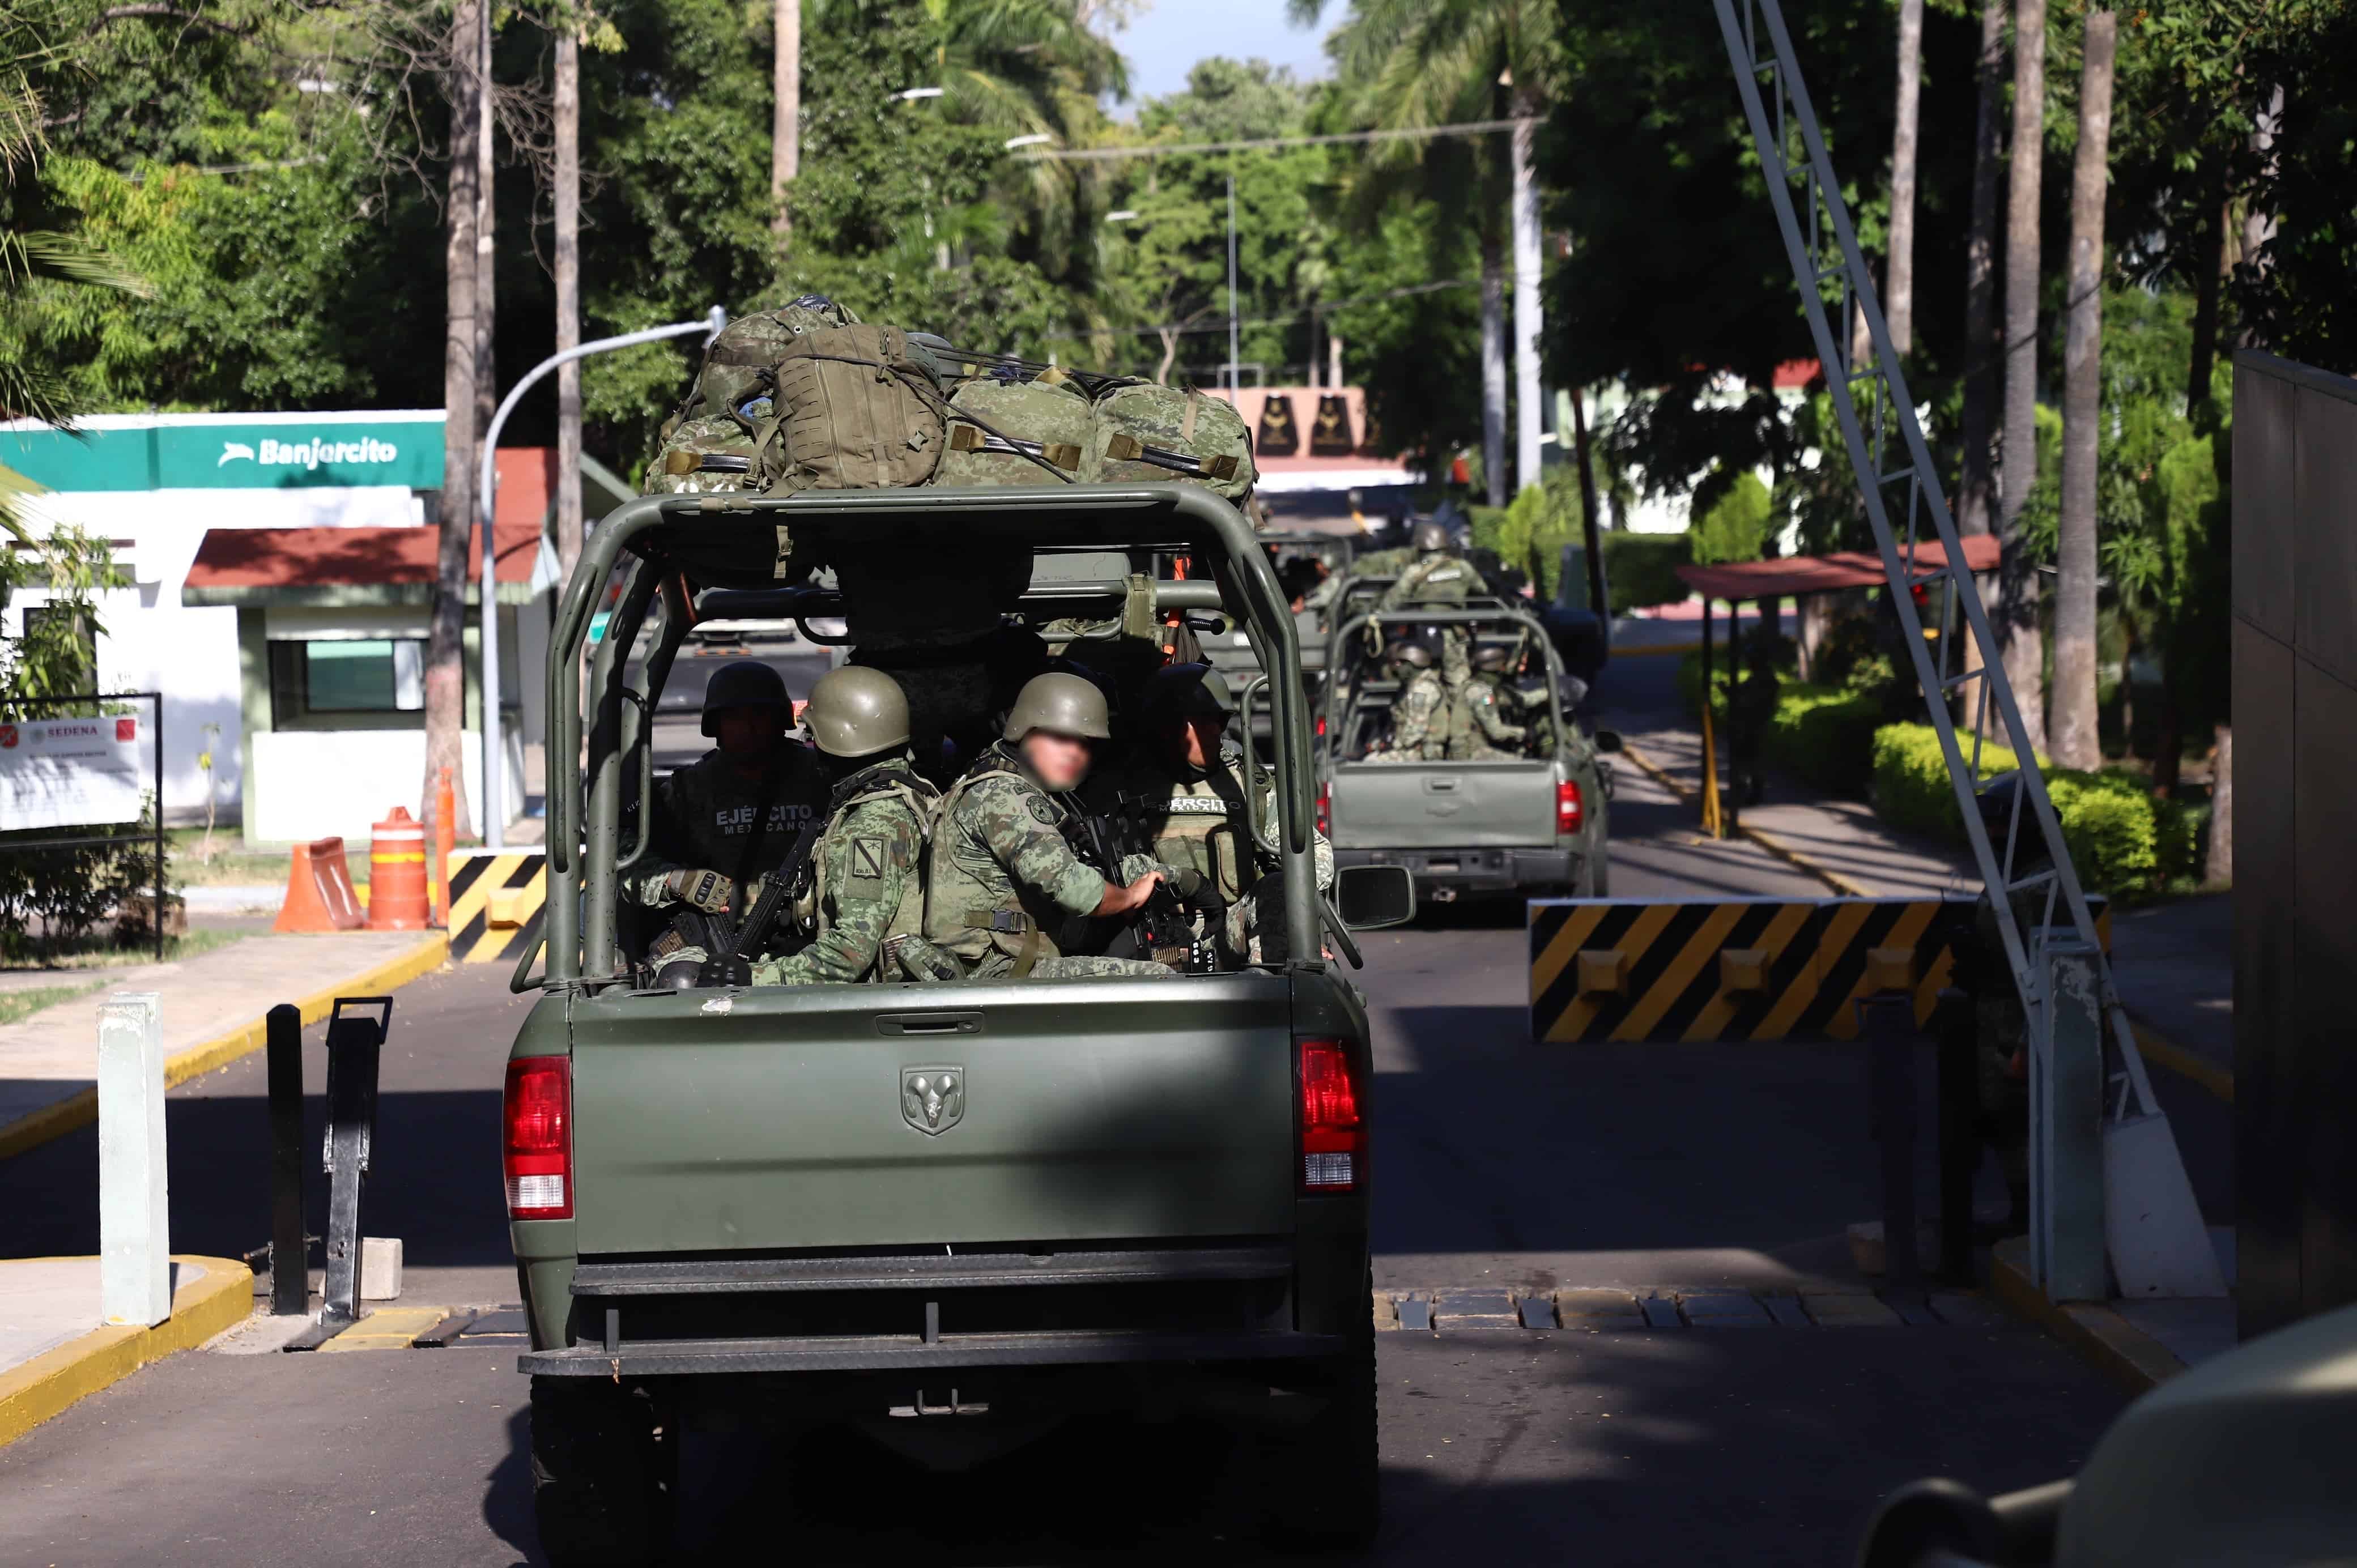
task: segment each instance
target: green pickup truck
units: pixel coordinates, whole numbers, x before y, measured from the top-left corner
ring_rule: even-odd
[[[1370,1040],[1363,1000],[1324,951],[1358,958],[1349,932],[1409,918],[1414,889],[1398,872],[1342,875],[1322,895],[1313,876],[1311,736],[1291,618],[1248,525],[1208,490],[1172,485],[641,498],[597,528],[562,602],[547,671],[553,755],[586,757],[579,785],[550,790],[546,972],[514,983],[541,993],[512,1045],[505,1085],[505,1172],[512,1244],[531,1326],[532,1451],[542,1544],[557,1564],[647,1562],[663,1550],[683,1428],[718,1412],[795,1428],[847,1423],[918,1461],[959,1466],[1071,1418],[1144,1407],[1241,1412],[1262,1448],[1265,1526],[1286,1539],[1361,1541],[1375,1522],[1376,1455],[1369,1248]],[[1070,570],[1036,572],[1023,617],[1132,617],[1156,563],[1183,553],[1212,566],[1221,609],[1249,628],[1270,680],[1254,685],[1275,732],[1273,819],[1251,823],[1279,860],[1290,962],[1152,980],[1008,981],[654,990],[617,921],[618,869],[637,853],[625,800],[650,778],[651,714],[701,591],[780,594],[770,615],[843,615],[840,597],[776,583],[789,532],[798,546],[835,538],[924,553],[1028,552],[1041,563],[1115,553],[1137,569],[1092,587]],[[593,609],[617,569],[625,586],[588,667],[586,748],[580,656]],[[668,607],[636,687],[621,660],[659,596]]]
[[[1566,672],[1544,628],[1528,612],[1493,600],[1459,609],[1410,608],[1375,613],[1355,602],[1331,633],[1318,733],[1320,825],[1329,832],[1338,867],[1399,866],[1412,873],[1421,896],[1440,902],[1486,895],[1604,897],[1609,893],[1609,753],[1620,745],[1612,732],[1584,733],[1573,714],[1586,687]],[[1414,754],[1391,746],[1394,703],[1403,689],[1370,651],[1372,641],[1405,638],[1428,647],[1448,636],[1507,650],[1534,671],[1534,708],[1501,715],[1532,728],[1534,742],[1519,754],[1489,757],[1435,754],[1437,742]]]

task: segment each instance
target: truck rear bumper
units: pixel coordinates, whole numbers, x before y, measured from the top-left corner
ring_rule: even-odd
[[[844,1337],[624,1343],[611,1350],[593,1344],[520,1355],[517,1369],[533,1375],[600,1377],[880,1370],[943,1370],[972,1368],[1177,1363],[1309,1359],[1337,1355],[1345,1348],[1341,1337],[1291,1333],[1187,1334],[1108,1331],[988,1335],[944,1335],[930,1342],[916,1337]]]
[[[1461,894],[1508,894],[1522,888],[1573,883],[1581,858],[1577,852],[1550,848],[1490,847],[1461,849],[1336,849],[1333,853],[1337,867],[1367,865],[1403,865],[1415,876],[1420,897],[1441,891],[1444,899]]]

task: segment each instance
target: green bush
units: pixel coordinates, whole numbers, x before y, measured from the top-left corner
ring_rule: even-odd
[[[1780,692],[1776,711],[1763,739],[1764,753],[1770,765],[1819,789],[1846,795],[1864,795],[1874,775],[1876,737],[1884,715],[1881,702],[1873,695],[1833,688],[1786,683]]]
[[[2048,766],[2041,768],[2066,845],[2083,887],[2113,893],[2151,886],[2162,875],[2158,804],[2136,778],[2114,772],[2087,773]],[[1887,725],[1877,731],[1872,741],[1874,805],[1878,815],[1895,827],[1962,843],[1965,835],[1937,733],[1926,725]],[[2007,747],[1984,746],[1980,771],[1984,779],[2013,769],[2016,757]]]
[[[2156,800],[2156,852],[2158,862],[2157,880],[2165,887],[2198,886],[2204,879],[2211,807],[2206,803],[2192,803],[2173,800]]]
[[[1541,483],[1525,488],[1507,508],[1469,507],[1473,547],[1495,551],[1503,566],[1523,573],[1535,585],[1543,601],[1553,602],[1564,547],[1583,538],[1583,509],[1576,471],[1565,464],[1545,469]]]
[[[1700,564],[1759,560],[1772,532],[1772,498],[1767,487],[1748,469],[1725,481],[1721,492],[1691,528],[1693,559]]]
[[[1675,567],[1691,563],[1690,540],[1686,533],[1640,533],[1619,530],[1604,532],[1602,539],[1612,614],[1622,615],[1638,608],[1682,603],[1691,596],[1688,586],[1675,575]]]

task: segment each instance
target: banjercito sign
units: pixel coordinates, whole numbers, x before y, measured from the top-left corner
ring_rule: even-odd
[[[25,421],[0,427],[0,463],[51,490],[64,492],[368,487],[439,489],[443,478],[443,413],[439,410],[348,413],[90,416],[64,432]]]

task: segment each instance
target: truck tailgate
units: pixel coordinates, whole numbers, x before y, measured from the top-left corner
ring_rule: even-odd
[[[1247,973],[1182,980],[765,988],[716,996],[607,995],[576,1002],[572,1023],[577,1237],[584,1255],[1275,1234],[1293,1226],[1293,1070],[1289,987],[1278,976]]]
[[[1330,839],[1337,849],[1465,848],[1552,845],[1555,841],[1555,770],[1551,762],[1347,763],[1334,768],[1329,795]]]

